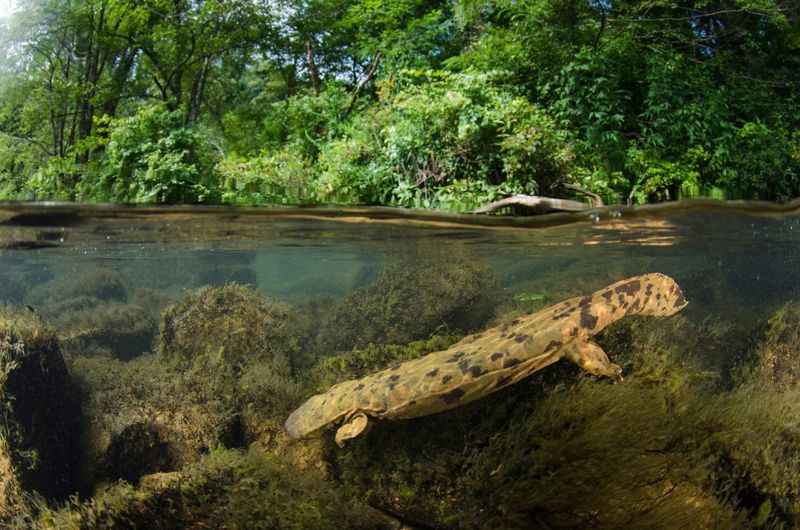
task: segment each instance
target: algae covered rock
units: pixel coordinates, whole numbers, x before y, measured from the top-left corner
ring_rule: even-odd
[[[219,446],[230,447],[241,445],[240,423],[237,417],[236,404],[220,392],[215,385],[204,385],[186,374],[170,371],[155,355],[145,355],[127,362],[105,357],[77,357],[71,360],[71,368],[82,392],[84,424],[82,439],[80,481],[87,490],[102,480],[123,480],[135,484],[143,474],[177,471]]]
[[[777,310],[767,321],[763,327],[761,339],[755,349],[757,368],[761,375],[770,380],[781,389],[797,388],[797,384],[800,379],[800,303],[787,303]]]
[[[7,517],[28,510],[24,494],[36,492],[48,499],[65,499],[74,489],[79,437],[80,406],[70,380],[54,330],[43,321],[39,315],[27,309],[0,305],[0,388],[2,392],[0,412],[4,422],[0,431],[0,517]]]
[[[89,485],[102,480],[123,479],[134,484],[145,474],[177,471],[218,447],[242,447],[256,441],[272,447],[290,409],[302,399],[302,388],[292,377],[291,359],[295,360],[305,339],[305,323],[298,313],[288,305],[272,300],[247,287],[231,284],[221,288],[204,287],[187,294],[163,313],[161,341],[158,355],[143,355],[124,363],[107,357],[77,357],[72,360],[72,368],[81,385],[85,402],[84,463],[83,483]]]
[[[63,330],[59,335],[66,352],[77,355],[97,355],[102,354],[125,360],[135,357],[151,350],[158,328],[157,319],[149,309],[135,302],[120,302],[116,301],[96,303],[91,298],[86,305],[64,313],[62,318],[58,319],[59,328]]]
[[[494,303],[495,278],[488,268],[464,260],[456,259],[449,262],[436,262],[431,264],[407,263],[388,266],[380,272],[375,282],[350,294],[337,303],[318,331],[318,348],[324,353],[365,347],[369,344],[405,343],[426,338],[438,328],[444,326],[455,331],[467,331],[482,327],[492,314]]]
[[[186,294],[182,300],[167,309],[162,316],[159,353],[163,359],[179,369],[200,368],[239,372],[243,365],[257,360],[288,366],[296,361],[306,341],[306,324],[298,313],[288,305],[265,296],[250,288],[236,284],[230,284],[218,288],[206,286]]]
[[[45,510],[33,526],[38,529],[77,529],[148,528],[159,529],[182,528],[301,529],[316,530],[398,528],[392,522],[313,470],[299,472],[274,457],[255,452],[219,451],[200,460],[177,475],[168,475],[159,480],[146,480],[147,487],[137,489],[125,484],[115,484],[88,501],[73,500],[61,510]]]

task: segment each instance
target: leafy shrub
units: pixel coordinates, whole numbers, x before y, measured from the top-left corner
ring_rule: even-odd
[[[536,107],[495,84],[492,73],[449,73],[437,71],[406,71],[401,77],[383,84],[380,104],[369,112],[361,114],[341,137],[328,143],[319,158],[321,190],[346,190],[358,201],[370,203],[389,203],[405,206],[439,206],[443,202],[439,192],[452,193],[450,186],[458,186],[463,202],[481,202],[493,195],[492,189],[503,185],[503,193],[525,192],[547,194],[568,175],[573,159],[565,134],[557,129],[553,121]]]
[[[84,195],[110,200],[128,202],[157,202],[168,203],[191,202],[215,202],[218,198],[218,176],[215,166],[218,161],[217,150],[212,146],[209,136],[198,125],[192,125],[184,123],[184,114],[181,110],[169,111],[162,103],[144,107],[131,117],[114,120],[109,127],[110,134],[107,157],[107,169],[99,175],[84,180],[79,188]]]

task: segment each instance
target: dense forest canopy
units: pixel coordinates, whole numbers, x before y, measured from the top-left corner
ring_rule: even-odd
[[[569,197],[571,183],[597,193],[610,202],[637,203],[696,195],[783,200],[800,195],[800,1],[794,0],[665,1],[553,0],[25,0],[0,25],[0,198],[253,204],[273,202],[344,202],[467,209],[516,192]]]

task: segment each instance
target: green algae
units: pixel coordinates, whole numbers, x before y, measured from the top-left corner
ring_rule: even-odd
[[[386,520],[313,470],[301,472],[270,456],[258,453],[221,450],[201,459],[181,472],[178,479],[154,488],[135,488],[125,483],[114,484],[85,501],[76,498],[60,509],[47,509],[38,517],[34,529],[78,530],[124,528],[147,528],[160,529],[179,528],[318,529],[373,529],[385,527]]]
[[[389,365],[449,347],[459,336],[407,327],[424,338],[392,344],[386,336],[413,336],[376,327],[362,335],[333,332],[334,315],[351,314],[381,290],[366,294],[378,281],[342,309],[344,301],[296,309],[244,286],[205,287],[189,293],[163,313],[159,352],[123,362],[107,357],[74,357],[69,364],[82,389],[85,422],[83,459],[100,463],[84,480],[84,496],[59,510],[45,507],[38,523],[41,528],[150,527],[372,528],[389,523],[372,508],[408,523],[430,528],[644,528],[795,527],[800,520],[798,456],[800,452],[800,396],[797,389],[800,311],[794,303],[782,307],[762,327],[762,338],[754,347],[732,340],[731,324],[715,321],[695,323],[682,316],[665,319],[627,318],[594,338],[624,370],[625,380],[617,385],[585,375],[569,363],[559,363],[519,383],[459,409],[408,421],[382,422],[342,450],[334,446],[330,435],[291,443],[282,432],[281,422],[302,399],[341,381],[362,377]],[[359,347],[310,351],[312,323],[321,320],[316,346],[326,344],[325,333],[356,343],[368,336],[385,338]],[[181,480],[153,488],[147,473],[175,473]],[[270,456],[227,450],[249,446],[268,449]],[[319,504],[330,502],[342,505],[341,521]]]
[[[431,264],[405,263],[390,265],[380,271],[374,283],[355,291],[338,302],[322,322],[317,336],[318,350],[324,354],[365,347],[371,344],[400,344],[426,338],[442,326],[453,332],[466,332],[483,327],[492,315],[494,307],[495,278],[488,268],[465,260],[455,259],[448,262],[439,262]]]
[[[179,301],[164,312],[161,318],[159,356],[177,369],[209,370],[217,372],[240,372],[245,364],[258,360],[289,366],[291,362],[301,364],[307,351],[307,321],[289,305],[270,298],[248,287],[232,283],[221,287],[205,286],[188,293]]]
[[[35,492],[47,499],[62,499],[74,491],[78,449],[80,406],[62,357],[54,329],[34,312],[22,307],[0,306],[0,417],[2,422],[0,426],[0,519],[16,513],[29,511],[28,497]]]

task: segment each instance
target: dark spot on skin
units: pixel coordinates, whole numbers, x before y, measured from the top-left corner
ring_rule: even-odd
[[[555,314],[552,318],[553,320],[557,320],[568,317],[570,313],[571,312],[561,312],[563,313]]]
[[[591,330],[594,328],[598,321],[598,317],[590,313],[589,306],[583,306],[580,315],[580,326],[586,329]]]
[[[452,378],[452,376],[450,375],[445,375],[442,379],[442,384],[447,384]]]
[[[505,368],[509,368],[517,365],[521,363],[522,362],[518,359],[513,358],[509,359],[506,359],[503,363],[502,367]]]
[[[570,336],[574,337],[577,336],[579,327],[575,327],[571,330],[570,335]]]
[[[391,370],[393,371],[399,369],[401,365],[400,363],[396,363],[392,365],[390,369]]]
[[[442,400],[447,404],[451,404],[457,402],[466,393],[462,390],[457,388],[441,396]]]
[[[620,294],[618,297],[618,304],[621,305],[624,303],[625,298],[623,294]]]
[[[640,280],[632,280],[616,287],[614,291],[618,294],[624,293],[629,296],[635,295],[641,288],[641,284]]]
[[[427,373],[426,372],[426,376],[431,377],[432,377],[436,376],[439,370],[438,368],[435,368]]]
[[[502,358],[504,354],[500,352],[495,352],[490,356],[490,360],[492,361],[496,361],[501,358]]]
[[[494,386],[499,387],[506,385],[513,378],[509,375],[499,378]]]
[[[521,320],[520,318],[515,318],[517,319],[512,320],[511,324],[514,325],[518,324],[522,321]]]
[[[472,377],[476,377],[480,376],[483,372],[480,366],[474,366],[469,369],[469,371]]]
[[[626,311],[626,315],[629,315],[639,311],[640,307],[640,302],[637,298],[627,309]]]
[[[458,363],[458,366],[462,374],[465,374],[469,369],[469,361],[465,359]]]
[[[645,295],[649,297],[652,293],[653,285],[651,284],[647,284],[647,286],[645,290]]]
[[[612,291],[606,291],[601,294],[601,296],[604,298],[610,303],[613,295]]]
[[[657,293],[656,296],[656,300],[660,300],[661,298],[661,293]]]
[[[556,340],[551,340],[547,345],[545,348],[544,352],[547,352],[558,348],[562,346],[564,344],[560,341]]]
[[[416,400],[412,400],[408,403],[410,407],[411,406],[412,406],[416,404],[417,402]]]
[[[392,375],[387,379],[391,382],[397,382],[400,378],[400,376],[396,374]]]
[[[466,354],[462,351],[456,353],[448,359],[446,361],[447,363],[451,363],[459,361]]]
[[[591,306],[591,300],[592,300],[591,296],[584,296],[580,301],[578,305],[581,309]]]
[[[363,383],[359,383],[355,388],[356,391],[358,391],[362,390],[365,386]]]
[[[530,336],[522,334],[518,334],[514,336],[514,340],[519,343],[525,342],[530,340]]]

